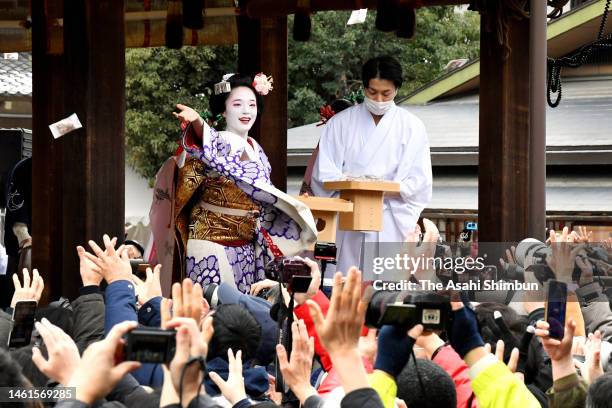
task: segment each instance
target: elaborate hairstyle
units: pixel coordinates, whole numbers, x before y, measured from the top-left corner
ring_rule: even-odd
[[[402,86],[403,80],[403,74],[401,65],[395,58],[388,56],[380,56],[369,60],[362,66],[362,80],[364,88],[368,88],[370,79],[381,79],[388,80],[394,83],[395,87],[398,89]]]
[[[242,76],[239,74],[235,74],[228,78],[227,81],[232,89],[239,87],[247,87],[254,93],[257,105],[258,117],[263,113],[264,105],[262,96],[258,93],[253,85],[253,78],[246,76]],[[225,112],[226,108],[225,104],[230,92],[224,92],[219,94],[213,93],[211,96],[209,102],[209,107],[211,112],[214,117]]]

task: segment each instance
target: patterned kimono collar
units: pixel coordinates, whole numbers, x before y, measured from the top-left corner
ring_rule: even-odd
[[[232,151],[236,151],[243,148],[246,152],[249,159],[252,160],[257,160],[259,156],[255,143],[257,142],[248,135],[246,139],[232,132],[228,131],[218,131],[219,135],[223,137],[226,141],[230,143]]]

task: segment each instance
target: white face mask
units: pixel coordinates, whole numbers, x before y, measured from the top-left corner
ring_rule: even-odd
[[[365,105],[368,111],[374,115],[380,116],[383,115],[391,109],[395,104],[393,99],[386,101],[379,102],[371,99],[366,96],[364,100]]]
[[[237,87],[232,90],[226,101],[226,109],[224,116],[227,124],[226,129],[231,132],[241,136],[246,137],[249,131],[253,125],[257,116],[257,106],[255,96],[251,89],[244,87]]]

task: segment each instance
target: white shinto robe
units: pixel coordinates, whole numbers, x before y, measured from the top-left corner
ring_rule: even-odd
[[[322,182],[342,179],[348,176],[354,177],[373,176],[384,180],[400,182],[401,187],[400,196],[385,196],[383,215],[383,230],[379,232],[337,231],[337,269],[345,274],[350,266],[365,267],[364,274],[371,276],[368,266],[363,264],[361,250],[363,243],[404,242],[408,233],[414,230],[421,212],[430,201],[432,192],[432,175],[429,145],[424,125],[418,118],[406,110],[395,105],[383,116],[377,125],[363,103],[345,110],[332,117],[326,124],[321,137],[319,154],[314,167],[311,186],[315,195],[327,197],[336,196],[337,192],[324,189]]]

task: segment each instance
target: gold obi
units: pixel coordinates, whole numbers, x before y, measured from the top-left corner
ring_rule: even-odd
[[[183,204],[179,210],[176,224],[186,245],[186,239],[206,240],[216,242],[251,241],[254,236],[260,208],[231,180],[222,175],[212,176],[204,174],[204,167],[200,160],[189,160],[179,172],[177,191],[177,203],[188,201],[188,205]],[[185,196],[191,191],[190,198]]]

